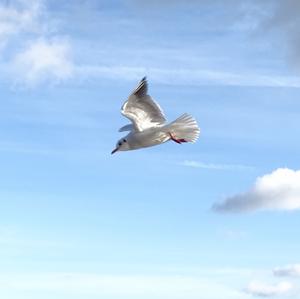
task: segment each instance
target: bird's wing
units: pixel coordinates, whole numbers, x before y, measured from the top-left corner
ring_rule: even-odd
[[[121,109],[121,113],[131,121],[136,131],[142,131],[148,128],[158,126],[164,124],[166,120],[162,111],[161,107],[147,94],[148,88],[148,84],[145,76],[140,82],[138,86],[132,93],[127,100],[123,105]]]
[[[127,124],[129,125],[126,125],[120,128],[119,131],[119,132],[128,131],[133,131],[134,129],[133,125],[131,124]]]

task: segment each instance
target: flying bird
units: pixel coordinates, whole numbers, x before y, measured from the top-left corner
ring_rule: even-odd
[[[166,125],[166,120],[163,112],[159,105],[148,94],[148,84],[145,76],[139,83],[136,89],[132,93],[123,105],[121,109],[122,114],[131,121],[131,123],[120,128],[118,132],[129,131],[129,133],[118,141],[115,149],[110,153],[113,154],[118,151],[124,151],[133,150],[160,144],[171,140],[179,144],[187,142],[195,142],[200,134],[200,130],[195,119],[189,114],[185,113],[174,121]]]

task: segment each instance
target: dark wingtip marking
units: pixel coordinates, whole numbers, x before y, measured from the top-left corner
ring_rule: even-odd
[[[147,94],[148,90],[148,86],[146,76],[144,76],[141,81],[140,81],[138,86],[133,93],[134,94],[135,94],[139,96],[143,96]]]

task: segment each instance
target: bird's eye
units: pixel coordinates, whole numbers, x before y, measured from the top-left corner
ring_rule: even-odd
[[[123,144],[120,142],[119,141],[118,146],[121,146]]]
[[[123,142],[127,142],[127,140],[125,139],[123,139]]]

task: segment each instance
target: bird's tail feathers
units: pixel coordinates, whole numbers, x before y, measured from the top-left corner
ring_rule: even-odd
[[[169,124],[165,127],[167,131],[170,135],[172,140],[177,140],[187,142],[195,142],[198,138],[200,133],[200,129],[195,119],[190,115],[186,113],[182,115],[174,121]]]

